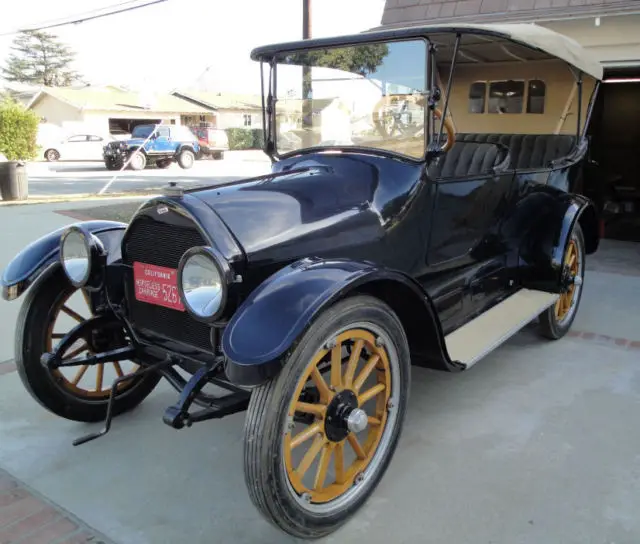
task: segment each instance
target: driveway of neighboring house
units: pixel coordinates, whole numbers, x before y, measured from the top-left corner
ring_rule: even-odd
[[[541,341],[529,327],[465,374],[448,374],[414,369],[407,423],[396,454],[383,481],[361,512],[344,528],[324,542],[500,544],[637,544],[640,540],[640,434],[637,427],[640,408],[640,253],[635,246],[605,242],[601,253],[590,262],[580,311],[571,335],[558,342]],[[262,520],[247,498],[242,471],[243,413],[176,432],[162,423],[163,410],[178,398],[175,392],[163,384],[136,410],[118,418],[108,436],[75,448],[71,440],[100,427],[74,423],[49,415],[27,395],[10,363],[0,363],[0,470],[0,517],[0,543],[3,532],[21,522],[14,505],[11,518],[3,505],[9,489],[16,495],[53,509],[56,524],[69,519],[78,542],[112,541],[119,544],[280,543],[292,541]],[[0,211],[0,267],[5,265],[16,251],[37,236],[73,220],[54,211],[86,207],[87,203],[6,207]],[[0,362],[10,359],[18,302],[0,304]],[[69,536],[19,542],[72,542]]]

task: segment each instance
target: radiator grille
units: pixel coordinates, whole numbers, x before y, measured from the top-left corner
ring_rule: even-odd
[[[131,265],[135,261],[164,267],[177,268],[180,260],[185,251],[192,247],[207,244],[195,227],[176,226],[158,222],[141,216],[132,223],[125,244],[125,263]],[[127,289],[131,320],[134,327],[144,329],[207,351],[211,350],[210,329],[206,324],[196,321],[187,313],[137,301],[134,294],[133,281],[133,271]]]

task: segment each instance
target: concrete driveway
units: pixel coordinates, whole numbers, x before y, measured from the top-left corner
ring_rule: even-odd
[[[401,443],[385,478],[367,505],[346,527],[323,542],[499,544],[637,544],[640,540],[640,438],[637,427],[640,410],[640,253],[637,248],[609,243],[589,266],[581,308],[571,335],[556,343],[540,340],[531,326],[465,374],[453,375],[414,369],[408,418]],[[15,371],[0,375],[0,467],[116,543],[129,544],[281,543],[293,541],[264,522],[253,508],[245,491],[242,469],[242,414],[175,432],[161,422],[163,410],[178,397],[164,384],[136,410],[117,419],[108,436],[74,449],[71,440],[99,427],[60,420],[41,409],[25,392]],[[0,213],[17,221],[18,229],[12,234],[0,228],[0,266],[4,266],[11,254],[38,233],[73,220],[54,214],[52,209],[69,209],[69,204],[4,208]],[[12,327],[19,303],[0,303],[0,361],[12,357]]]
[[[183,170],[175,163],[165,170],[151,167],[139,172],[128,170],[121,172],[108,171],[102,162],[46,162],[30,163],[28,167],[29,179],[29,193],[30,197],[58,196],[97,193],[116,176],[116,179],[109,188],[109,192],[126,192],[156,189],[167,185],[167,181],[177,181],[188,186],[194,186],[219,183],[270,172],[270,163],[268,158],[262,151],[231,151],[226,153],[224,160],[214,160],[210,159],[197,161],[191,169]]]

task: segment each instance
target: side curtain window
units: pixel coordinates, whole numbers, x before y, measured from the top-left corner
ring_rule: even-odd
[[[527,113],[534,114],[544,114],[545,109],[546,85],[544,81],[540,80],[530,80],[528,84]]]
[[[473,113],[480,114],[485,112],[486,94],[486,89],[487,85],[486,82],[475,82],[471,84],[469,92],[469,113]]]

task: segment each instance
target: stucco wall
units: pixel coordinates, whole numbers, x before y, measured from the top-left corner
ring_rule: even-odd
[[[64,128],[69,122],[74,123],[81,122],[83,119],[81,112],[77,109],[48,95],[44,95],[40,99],[31,109],[38,115],[45,118],[47,123]]]
[[[262,128],[262,113],[257,111],[238,112],[221,110],[217,113],[218,117],[218,128],[224,129],[233,128],[237,128],[258,129]],[[244,115],[251,115],[251,126],[245,126],[244,121]]]

